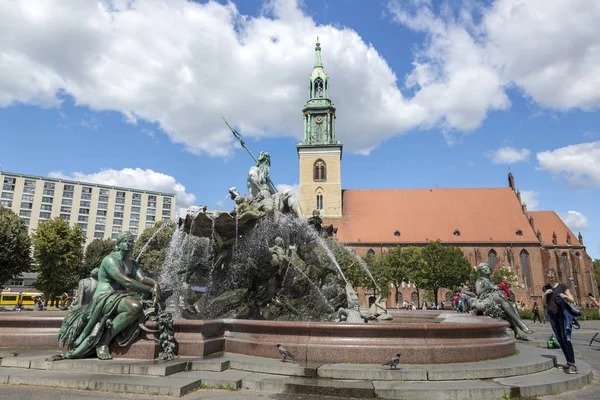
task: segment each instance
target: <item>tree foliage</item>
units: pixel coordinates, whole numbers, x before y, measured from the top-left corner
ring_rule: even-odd
[[[517,274],[507,267],[503,265],[495,269],[492,273],[492,279],[495,284],[500,284],[502,281],[502,277],[505,276],[508,278],[509,285],[513,285],[517,283],[518,279]]]
[[[86,246],[83,262],[83,266],[79,275],[79,280],[88,277],[91,271],[95,268],[99,268],[103,259],[115,249],[115,243],[112,239],[108,238],[106,239],[96,239],[94,240]]]
[[[132,257],[137,259],[144,246],[148,243],[141,256],[139,262],[143,270],[147,275],[155,278],[160,275],[171,241],[173,234],[176,229],[174,225],[164,226],[163,222],[159,221],[152,227],[146,228],[138,238],[134,246]]]
[[[468,261],[464,256],[463,252],[458,247],[444,246],[439,240],[429,243],[423,250],[423,257],[426,263],[422,269],[416,273],[416,279],[419,283],[421,288],[429,290],[434,293],[434,301],[438,304],[438,292],[440,288],[452,288],[464,284],[469,278],[471,272],[471,268]]]
[[[408,247],[404,248],[400,247],[396,247],[382,257],[381,261],[387,270],[387,275],[389,278],[389,282],[395,286],[396,297],[402,282],[413,282],[418,289],[418,286],[413,279],[418,279],[416,272],[421,270],[425,262],[422,255],[422,249],[418,247]]]
[[[375,281],[381,292],[381,295],[385,297],[389,296],[391,292],[390,287],[390,283],[392,283],[392,277],[391,270],[387,264],[385,259],[386,258],[382,257],[372,261],[370,265],[367,264],[370,271]]]
[[[22,219],[8,208],[0,207],[0,288],[8,281],[18,276],[23,272],[29,271],[32,262],[31,255],[31,241],[27,231],[26,226]]]
[[[54,296],[70,291],[77,285],[82,265],[83,257],[82,246],[85,242],[83,231],[77,226],[72,227],[59,217],[40,223],[32,235],[34,250],[34,256],[36,264],[35,270],[38,274],[35,286],[46,294],[46,298],[50,299]]]
[[[348,281],[354,288],[361,287],[369,287],[368,283],[370,280],[364,270],[360,265],[357,255],[353,254],[348,248],[331,238],[326,238],[325,241],[329,249],[331,249],[334,257],[336,261],[342,270],[344,275]]]

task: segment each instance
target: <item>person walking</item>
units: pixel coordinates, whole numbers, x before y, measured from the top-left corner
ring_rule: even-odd
[[[574,299],[569,289],[566,284],[558,282],[555,269],[549,269],[546,274],[547,283],[543,288],[544,295],[542,304],[546,305],[553,332],[560,345],[567,362],[563,367],[564,371],[569,374],[574,374],[579,373],[575,364],[575,359],[574,352],[570,337],[571,326],[566,325],[571,322],[566,314],[560,301],[566,301],[570,303],[574,303]]]
[[[541,317],[540,316],[539,307],[537,303],[538,302],[534,302],[532,310],[533,312],[533,323],[535,323],[536,319],[539,320],[540,323],[542,323]]]

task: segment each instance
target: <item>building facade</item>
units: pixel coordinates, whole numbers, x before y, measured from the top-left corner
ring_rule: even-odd
[[[303,109],[304,131],[304,140],[297,145],[300,167],[300,178],[299,182],[300,205],[304,215],[311,215],[313,210],[318,209],[323,217],[338,218],[342,216],[341,192],[341,172],[342,144],[335,138],[335,129],[336,109],[329,97],[329,78],[323,68],[320,44],[317,37],[315,52],[314,68],[309,78],[309,99]]]
[[[0,178],[3,184],[0,194],[0,206],[9,208],[23,219],[30,233],[34,231],[41,222],[58,216],[73,225],[78,225],[84,232],[87,244],[96,239],[115,238],[120,231],[129,231],[136,237],[147,227],[152,227],[158,221],[175,220],[176,194],[147,191],[82,182],[5,172],[0,172]]]
[[[435,240],[461,249],[474,269],[480,262],[487,262],[492,269],[506,267],[516,274],[517,281],[512,288],[517,301],[522,301],[530,307],[536,301],[540,303],[547,270],[551,268],[557,270],[559,280],[566,283],[580,304],[585,304],[589,291],[597,295],[597,286],[593,277],[593,263],[585,248],[582,235],[575,236],[554,211],[528,212],[515,185],[514,176],[509,173],[507,187],[488,188],[444,189],[341,190],[341,166],[342,144],[335,137],[335,108],[329,98],[329,78],[323,70],[320,44],[316,43],[315,64],[309,81],[310,87],[309,99],[304,108],[304,139],[298,146],[300,177],[299,187],[300,201],[304,215],[310,215],[314,209],[319,209],[325,225],[334,225],[337,240],[354,250],[360,256],[382,256],[395,247],[424,246]],[[396,294],[395,287],[387,302],[388,307],[394,307],[404,301],[416,303],[419,297],[413,284],[405,281]],[[358,290],[361,301],[365,306],[374,299],[373,293]],[[438,300],[450,300],[453,292],[449,288],[440,290]]]

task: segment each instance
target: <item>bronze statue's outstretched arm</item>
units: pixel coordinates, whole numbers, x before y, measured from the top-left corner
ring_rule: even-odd
[[[152,287],[155,301],[160,298],[160,286],[158,282],[146,276],[143,271],[139,266],[138,262],[133,261],[134,263],[134,275],[135,279],[147,286]]]
[[[103,260],[102,264],[105,270],[111,278],[115,280],[119,284],[129,290],[145,293],[152,294],[153,290],[151,287],[127,276],[121,270],[114,259],[111,257],[107,257]]]

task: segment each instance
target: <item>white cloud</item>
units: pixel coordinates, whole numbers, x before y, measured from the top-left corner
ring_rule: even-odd
[[[212,0],[204,4],[182,0],[130,2],[78,1],[76,5],[39,0],[23,0],[19,2],[0,2],[0,107],[19,102],[47,106],[59,106],[65,94],[72,96],[77,104],[96,110],[114,110],[122,113],[126,122],[134,124],[141,119],[157,124],[175,143],[182,143],[189,152],[225,156],[232,152],[234,139],[221,119],[222,115],[246,137],[302,136],[303,123],[300,111],[308,98],[308,76],[312,70],[316,36],[320,37],[325,68],[331,78],[331,96],[339,111],[336,130],[347,150],[366,153],[382,141],[413,128],[427,120],[436,121],[419,105],[406,102],[396,84],[397,78],[383,58],[352,29],[318,25],[298,7],[296,0],[273,0],[266,2],[263,15],[256,17],[241,15],[234,3],[220,4]]]
[[[174,177],[148,169],[133,168],[126,168],[121,170],[108,169],[104,169],[97,173],[87,174],[75,172],[70,175],[66,175],[61,172],[50,172],[49,176],[55,178],[65,179],[115,186],[176,194],[177,207],[188,207],[194,204],[196,197],[194,194],[186,193],[186,187],[177,181]]]
[[[502,147],[496,151],[488,153],[488,156],[494,164],[513,164],[527,159],[531,151],[525,148],[519,150],[512,147]]]
[[[571,145],[553,150],[537,153],[538,167],[536,169],[551,172],[553,175],[565,178],[568,184],[573,187],[596,187],[600,186],[600,141]]]
[[[75,104],[97,111],[110,110],[122,113],[125,121],[135,125],[139,119],[156,124],[173,142],[182,144],[189,152],[223,156],[231,154],[235,142],[220,118],[224,116],[247,137],[302,136],[301,107],[307,99],[307,77],[312,67],[315,37],[320,36],[325,67],[331,78],[331,95],[338,108],[337,134],[350,152],[367,153],[383,141],[408,130],[442,125],[446,139],[456,141],[454,130],[471,130],[479,127],[490,110],[503,110],[511,106],[505,89],[514,85],[542,106],[560,109],[580,108],[586,110],[598,108],[600,100],[600,71],[599,38],[594,27],[600,15],[597,2],[582,0],[555,1],[550,8],[545,0],[501,0],[482,10],[482,22],[474,23],[473,10],[462,9],[459,18],[439,17],[422,7],[413,15],[400,8],[391,7],[400,23],[429,35],[424,48],[415,55],[414,67],[402,82],[413,97],[404,97],[397,85],[397,77],[382,56],[352,29],[331,25],[319,25],[298,6],[301,0],[265,0],[264,14],[257,17],[242,15],[233,3],[221,4],[210,0],[205,3],[177,0],[52,2],[47,0],[0,1],[0,107],[19,103],[59,107],[65,95],[73,96]]]
[[[535,191],[520,191],[521,201],[524,204],[526,204],[528,210],[531,211],[536,210],[539,204],[539,193]]]
[[[564,214],[559,215],[561,218],[568,227],[573,231],[585,230],[588,226],[588,220],[586,216],[579,212],[571,210]]]
[[[547,0],[498,0],[487,6],[480,2],[469,1],[445,3],[438,14],[431,10],[431,2],[418,0],[408,1],[390,0],[389,7],[396,21],[415,31],[426,33],[427,39],[414,62],[414,70],[407,76],[406,84],[419,90],[415,97],[416,101],[425,97],[428,110],[434,103],[446,110],[446,120],[455,126],[462,127],[479,124],[488,110],[508,108],[510,104],[506,96],[506,88],[516,87],[540,106],[558,110],[580,109],[595,110],[600,107],[600,41],[595,21],[600,20],[600,3],[586,0],[554,0],[549,8]]]

